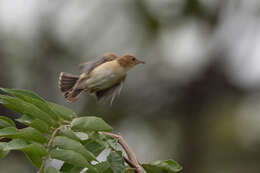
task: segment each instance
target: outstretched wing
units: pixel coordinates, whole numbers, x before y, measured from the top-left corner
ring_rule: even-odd
[[[82,73],[86,73],[86,74],[90,73],[93,69],[102,64],[106,62],[112,61],[120,57],[114,54],[107,54],[100,58],[98,58],[94,60],[83,63],[79,65],[80,70]]]
[[[95,94],[97,98],[98,101],[100,102],[104,102],[110,100],[110,102],[111,106],[116,96],[119,96],[121,91],[123,87],[124,79],[125,81],[126,76],[124,76],[120,82],[116,84],[111,87],[104,90],[99,91],[98,90]]]

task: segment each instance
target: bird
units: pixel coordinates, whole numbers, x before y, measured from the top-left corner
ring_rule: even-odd
[[[124,82],[127,76],[127,72],[135,66],[139,64],[145,64],[145,62],[137,59],[135,56],[128,54],[122,56],[112,53],[107,53],[102,56],[93,60],[80,64],[79,66],[81,73],[80,75],[74,75],[69,73],[63,72],[60,73],[58,83],[59,87],[65,98],[67,102],[71,103],[76,101],[80,96],[84,92],[91,96],[96,97],[97,101],[100,102],[105,101],[110,99],[110,103],[112,106],[113,101],[116,96],[120,94]]]

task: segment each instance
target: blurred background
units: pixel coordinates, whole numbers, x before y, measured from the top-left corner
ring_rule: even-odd
[[[28,89],[36,92],[45,99],[70,107],[82,116],[87,115],[101,116],[114,127],[114,131],[121,134],[135,152],[139,160],[145,162],[162,159],[176,159],[184,168],[182,173],[242,173],[246,172],[259,173],[260,169],[260,53],[260,0],[146,0],[76,0],[72,1],[64,0],[49,1],[23,0],[0,0],[0,87]],[[80,100],[72,104],[66,103],[57,86],[58,75],[62,71],[79,74],[78,64],[102,55],[108,52],[113,52],[123,55],[127,53],[133,54],[140,59],[146,61],[146,65],[138,66],[133,70],[129,74],[120,97],[116,99],[112,107],[108,105],[98,105],[93,98],[86,96],[81,96]],[[30,163],[21,152],[12,152],[9,156],[0,161],[1,173],[14,173],[18,170],[22,173],[36,172]],[[0,114],[15,117],[19,116],[0,105]]]

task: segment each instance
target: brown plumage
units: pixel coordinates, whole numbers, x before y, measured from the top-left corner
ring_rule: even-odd
[[[82,72],[82,74],[78,76],[67,73],[61,72],[59,79],[59,87],[65,98],[69,102],[73,102],[77,100],[80,95],[84,92],[88,93],[90,95],[94,95],[98,101],[106,100],[110,98],[112,103],[116,95],[119,95],[122,88],[123,83],[127,75],[127,71],[133,67],[138,64],[144,64],[144,62],[139,60],[131,55],[125,55],[121,57],[113,53],[109,53],[100,58],[79,65]]]

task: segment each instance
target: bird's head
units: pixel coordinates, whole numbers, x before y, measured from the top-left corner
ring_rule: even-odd
[[[123,56],[119,59],[120,66],[121,65],[124,67],[129,68],[133,67],[138,64],[145,64],[145,62],[137,59],[137,58],[131,55],[127,54]]]

